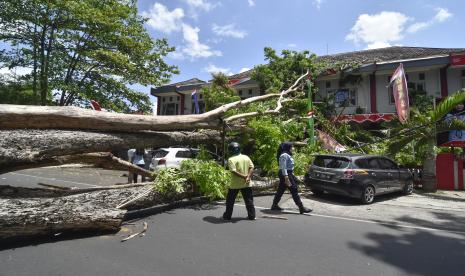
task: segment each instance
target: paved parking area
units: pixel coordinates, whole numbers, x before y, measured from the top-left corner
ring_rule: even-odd
[[[280,206],[287,208],[283,213],[269,211],[273,195],[255,197],[258,220],[252,221],[246,220],[245,209],[240,201],[237,202],[231,223],[220,220],[224,207],[221,202],[177,209],[124,224],[119,233],[100,236],[77,237],[57,235],[55,240],[41,241],[36,245],[0,247],[0,275],[217,275],[429,275],[462,275],[465,270],[465,202],[459,198],[447,200],[418,193],[410,196],[392,195],[381,196],[371,205],[360,205],[355,200],[333,195],[314,196],[305,190],[302,194],[303,203],[315,210],[309,215],[300,215],[289,194],[284,195]],[[37,187],[37,183],[41,183],[85,187],[89,185],[111,185],[117,183],[125,183],[127,179],[123,173],[89,168],[62,167],[27,170],[0,176],[0,184],[6,184]],[[148,222],[148,230],[145,236],[121,242],[123,238],[142,229],[142,222]],[[272,219],[263,217],[271,215],[278,216],[286,219]]]

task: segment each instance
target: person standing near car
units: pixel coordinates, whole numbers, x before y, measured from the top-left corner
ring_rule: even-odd
[[[136,149],[132,156],[130,160],[131,163],[145,169],[145,159],[144,161],[145,150],[141,148],[137,148],[139,149]],[[137,183],[138,174],[137,173],[133,173],[133,182],[136,183]],[[141,182],[145,182],[145,176],[143,175],[141,175]]]
[[[287,187],[289,190],[295,203],[298,207],[301,214],[311,212],[312,210],[308,208],[304,207],[299,195],[298,192],[297,180],[293,173],[294,167],[294,160],[292,157],[292,142],[282,142],[279,147],[277,154],[277,158],[279,166],[279,170],[278,174],[280,182],[272,204],[271,210],[279,211],[283,210],[278,204]]]
[[[240,191],[243,197],[248,215],[248,219],[253,220],[255,219],[255,210],[253,200],[253,194],[250,186],[250,182],[254,167],[253,163],[247,155],[241,154],[240,146],[237,142],[233,142],[228,145],[228,150],[231,157],[228,160],[228,166],[232,174],[231,182],[226,199],[226,209],[223,215],[223,220],[231,220],[235,200],[238,193]]]

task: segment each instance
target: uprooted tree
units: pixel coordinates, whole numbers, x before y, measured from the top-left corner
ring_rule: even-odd
[[[114,168],[131,167],[107,154],[99,153],[122,148],[137,147],[160,147],[178,144],[204,144],[221,142],[221,131],[226,128],[238,132],[247,127],[244,120],[269,114],[279,114],[287,98],[298,93],[302,87],[299,83],[307,76],[308,72],[298,78],[289,88],[277,93],[272,93],[226,104],[201,115],[165,116],[146,116],[94,111],[75,107],[49,107],[6,105],[0,105],[0,173],[4,173],[29,168],[69,163],[88,162]],[[116,208],[123,198],[135,196],[141,193],[152,202],[159,202],[163,199],[150,187],[139,186],[88,193],[84,190],[82,194],[74,195],[39,198],[33,193],[26,199],[18,198],[19,191],[10,187],[3,187],[0,211],[0,220],[3,230],[0,234],[0,238],[52,233],[70,230],[101,229],[116,229],[121,221],[125,211]],[[267,108],[257,111],[247,107],[267,101]],[[78,220],[73,219],[74,212],[79,212]],[[36,193],[44,193],[39,188]],[[131,204],[123,206],[131,209]],[[27,210],[26,215],[21,209]],[[244,111],[237,112],[238,108]]]

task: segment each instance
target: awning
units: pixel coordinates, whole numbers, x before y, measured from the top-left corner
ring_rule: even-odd
[[[451,141],[444,143],[438,146],[441,147],[452,147],[465,148],[465,141]]]
[[[391,121],[396,117],[394,113],[374,113],[370,114],[360,114],[346,115],[342,115],[338,116],[335,120],[337,122],[354,122],[358,123],[371,122],[382,122]]]

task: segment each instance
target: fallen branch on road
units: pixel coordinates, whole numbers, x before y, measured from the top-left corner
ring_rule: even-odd
[[[147,222],[144,221],[143,226],[144,224],[143,230],[137,233],[131,235],[121,240],[121,242],[124,242],[137,236],[141,235],[141,237],[146,235],[145,234],[148,228],[148,226]]]

